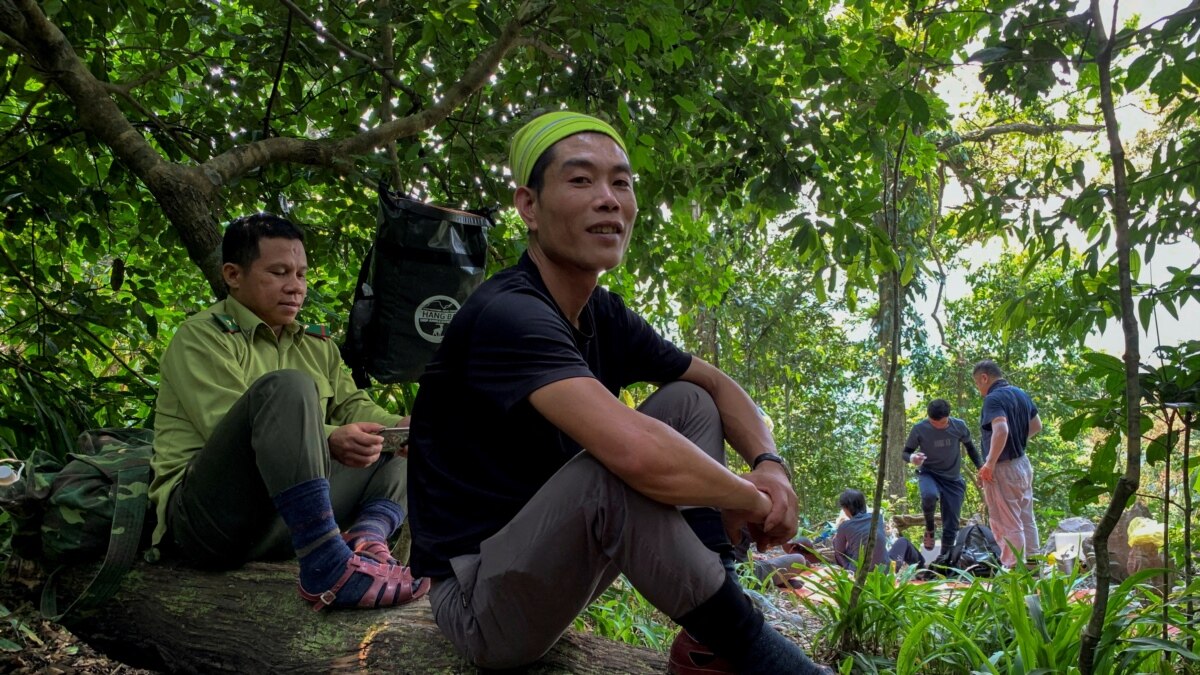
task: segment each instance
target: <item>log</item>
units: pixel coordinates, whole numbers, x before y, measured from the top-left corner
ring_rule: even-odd
[[[899,533],[910,527],[919,526],[924,528],[925,520],[923,514],[894,514],[892,518],[894,526]],[[934,518],[936,527],[941,527],[941,518],[940,514],[935,514]]]
[[[253,563],[232,572],[204,572],[171,563],[150,564],[139,562],[125,579],[119,592],[98,610],[65,619],[64,626],[96,650],[116,660],[141,668],[180,673],[474,673],[478,670],[457,654],[435,625],[427,597],[403,607],[377,610],[314,611],[297,596],[295,563]],[[664,673],[667,663],[663,654],[570,630],[542,660],[522,670],[528,673]],[[88,578],[88,567],[65,573],[63,595],[81,590]]]

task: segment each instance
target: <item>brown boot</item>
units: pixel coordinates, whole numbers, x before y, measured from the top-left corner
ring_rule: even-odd
[[[737,673],[731,663],[713,653],[711,649],[696,640],[685,630],[681,630],[671,646],[667,671],[669,675],[712,675],[722,673]]]

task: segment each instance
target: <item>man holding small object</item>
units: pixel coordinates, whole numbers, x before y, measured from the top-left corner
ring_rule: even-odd
[[[409,427],[390,427],[381,429],[376,433],[383,437],[383,442],[382,453],[395,455],[401,457],[407,457],[408,451],[408,447]]]
[[[950,404],[942,399],[935,399],[927,405],[928,418],[914,425],[904,446],[904,459],[916,466],[925,522],[923,545],[926,550],[934,549],[934,514],[940,502],[943,523],[941,552],[948,553],[953,546],[959,527],[959,517],[965,495],[965,483],[961,474],[961,446],[965,447],[977,471],[983,463],[964,421],[950,416]]]
[[[607,123],[587,115],[563,111],[537,117],[515,134],[509,153],[517,186],[513,201],[528,230],[528,249],[517,264],[488,279],[457,312],[423,378],[413,409],[413,569],[435,580],[430,596],[436,623],[463,655],[482,668],[507,669],[530,663],[548,652],[581,611],[622,572],[654,605],[684,627],[673,645],[668,666],[670,673],[822,673],[797,646],[768,625],[722,562],[733,563],[733,547],[726,533],[747,525],[760,546],[787,542],[796,532],[796,498],[788,472],[754,403],[732,379],[713,366],[678,349],[598,283],[600,276],[622,262],[637,212],[633,173],[622,137]],[[636,382],[666,383],[635,411],[616,398],[621,388]],[[738,476],[724,466],[726,439],[752,469]]]
[[[390,607],[424,596],[430,586],[392,558],[387,540],[404,520],[407,497],[407,459],[383,451],[386,435],[405,443],[407,420],[381,408],[355,386],[325,328],[295,321],[306,297],[308,268],[301,229],[289,221],[266,213],[236,219],[224,233],[222,270],[229,297],[187,319],[178,329],[162,358],[160,388],[155,414],[154,478],[149,492],[159,518],[152,542],[195,566],[231,569],[249,561],[297,556],[299,563],[299,594],[317,610],[327,607]],[[404,436],[384,429],[405,426]],[[338,524],[353,524],[343,533]]]

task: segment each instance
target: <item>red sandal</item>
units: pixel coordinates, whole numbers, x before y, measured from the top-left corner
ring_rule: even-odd
[[[334,604],[339,591],[355,572],[370,576],[373,581],[359,600],[356,606],[360,608],[383,608],[394,607],[409,603],[425,595],[432,585],[426,578],[414,579],[408,567],[392,564],[381,564],[373,560],[354,554],[347,562],[345,572],[328,590],[318,594],[312,594],[299,587],[299,593],[302,599],[311,603],[314,611],[319,611]]]
[[[354,553],[371,559],[382,564],[400,565],[398,561],[391,555],[391,551],[385,543],[376,539],[369,539],[365,537],[349,533],[343,533],[342,538]]]

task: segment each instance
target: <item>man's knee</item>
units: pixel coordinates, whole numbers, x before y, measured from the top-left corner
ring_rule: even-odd
[[[939,503],[939,497],[935,494],[922,494],[921,501],[923,510],[928,511],[936,509]]]
[[[694,415],[719,417],[719,413],[714,400],[706,390],[696,384],[686,381],[678,380],[664,384],[654,396],[664,399],[664,407],[676,408],[689,411]]]
[[[259,377],[248,389],[247,393],[252,395],[273,397],[282,396],[291,396],[300,399],[310,396],[315,399],[317,395],[316,383],[312,376],[299,370],[293,369],[283,369],[270,372]]]

